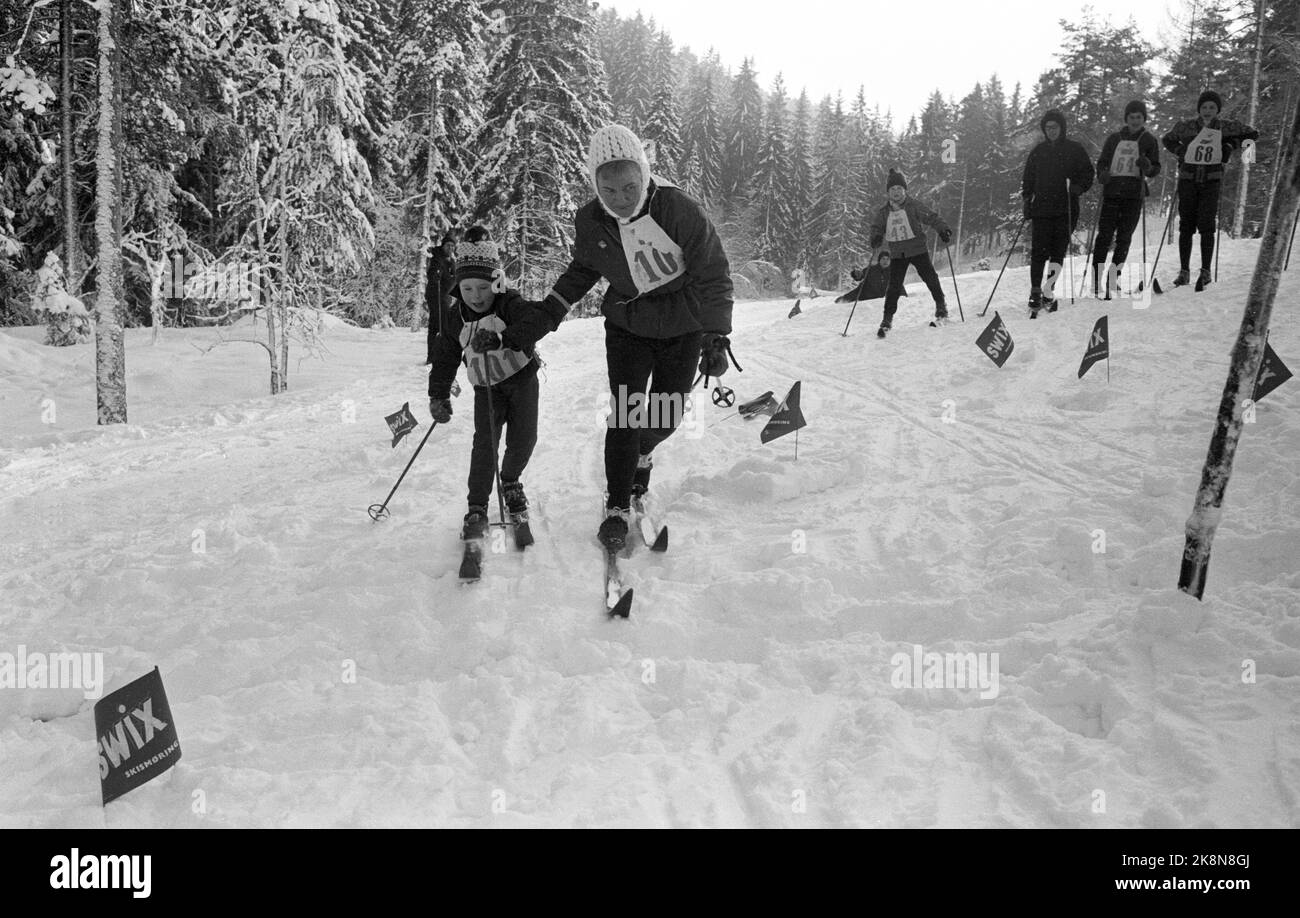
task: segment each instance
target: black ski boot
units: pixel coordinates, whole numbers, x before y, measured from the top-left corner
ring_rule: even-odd
[[[622,550],[626,544],[628,532],[628,522],[629,510],[621,508],[607,508],[606,515],[599,528],[597,535],[597,539],[607,551],[617,552]]]
[[[1174,287],[1186,285],[1190,283],[1190,272],[1186,269],[1179,270],[1179,272],[1173,283]]]
[[[882,339],[886,337],[887,333],[891,328],[890,323],[882,323],[877,332],[877,337]]]
[[[1200,271],[1194,288],[1195,292],[1202,292],[1206,287],[1212,283],[1212,277],[1209,269],[1203,268]]]
[[[488,530],[488,518],[485,506],[471,505],[464,519],[461,535],[462,540],[471,540],[485,538]]]
[[[526,514],[528,507],[528,502],[522,484],[518,481],[502,481],[502,494],[507,511],[512,514]]]
[[[1042,292],[1040,288],[1032,288],[1028,303],[1028,309],[1030,310],[1029,319],[1036,319],[1038,311],[1042,308],[1043,304]]]

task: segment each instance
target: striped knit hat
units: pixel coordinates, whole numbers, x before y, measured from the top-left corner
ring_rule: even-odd
[[[622,125],[611,124],[599,129],[592,137],[587,156],[587,168],[599,201],[597,170],[605,164],[618,161],[631,161],[639,167],[641,175],[641,191],[634,214],[639,213],[645,202],[651,177],[649,163],[641,142],[632,131]],[[601,200],[601,204],[611,216],[625,223],[630,222],[630,218],[622,218],[610,211]]]
[[[489,238],[473,242],[460,241],[456,247],[456,265],[455,278],[456,282],[471,278],[494,280],[501,270],[499,253],[497,244]]]

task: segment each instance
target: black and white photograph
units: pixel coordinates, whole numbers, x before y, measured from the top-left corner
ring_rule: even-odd
[[[72,840],[31,883],[56,890],[148,882],[146,867],[108,877],[109,829],[1115,829],[1184,831],[1300,829],[1300,384],[1300,250],[1300,0],[1201,0],[883,4],[823,0],[0,0],[0,829],[61,829]],[[1251,874],[1243,860],[1207,862],[1133,832],[1120,835],[1137,873],[1089,871],[1099,888],[1167,874],[1224,902]]]

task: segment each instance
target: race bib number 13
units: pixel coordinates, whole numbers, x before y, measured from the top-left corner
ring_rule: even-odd
[[[647,215],[628,224],[620,223],[621,242],[631,275],[639,293],[647,293],[684,274],[684,257],[681,249],[654,220],[651,216]]]
[[[1217,165],[1222,163],[1222,138],[1220,130],[1203,127],[1198,135],[1189,146],[1184,156],[1184,162],[1191,165]]]

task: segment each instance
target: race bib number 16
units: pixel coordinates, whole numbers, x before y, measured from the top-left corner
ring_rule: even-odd
[[[681,249],[654,220],[651,216],[647,215],[628,224],[620,223],[621,242],[631,275],[639,293],[647,293],[684,274],[684,257]]]

